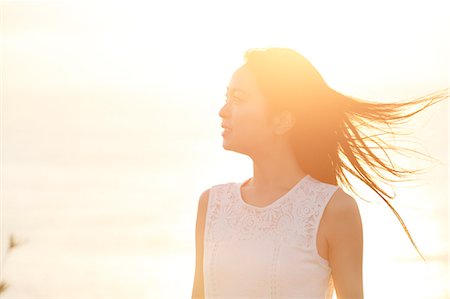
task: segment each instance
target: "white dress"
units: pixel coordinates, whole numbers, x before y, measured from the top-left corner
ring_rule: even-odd
[[[204,251],[204,283],[206,299],[281,298],[327,299],[332,297],[334,289],[328,261],[319,256],[316,245],[316,239],[319,223],[326,205],[339,186],[324,183],[307,174],[286,193],[268,206],[260,207],[248,204],[242,199],[240,188],[243,183],[233,182],[211,186],[210,191],[205,226]]]

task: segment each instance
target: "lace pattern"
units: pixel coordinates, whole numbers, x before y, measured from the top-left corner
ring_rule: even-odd
[[[267,209],[261,209],[244,204],[239,198],[239,185],[235,183],[222,184],[214,186],[211,196],[208,209],[209,221],[209,229],[205,235],[206,241],[217,242],[230,240],[242,240],[270,238],[308,249],[315,245],[315,237],[321,216],[331,194],[340,187],[321,182],[309,176],[303,184],[299,184],[287,194],[288,198],[284,198],[281,204],[271,206]]]

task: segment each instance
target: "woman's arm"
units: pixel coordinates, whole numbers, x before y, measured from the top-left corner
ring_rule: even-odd
[[[206,213],[208,203],[209,193],[210,188],[201,194],[198,204],[197,218],[196,225],[196,260],[195,273],[192,294],[192,299],[203,299],[204,297],[203,267],[203,252],[204,232]]]
[[[362,223],[358,206],[355,200],[341,189],[338,189],[330,200],[326,209],[328,226],[327,227],[328,259],[332,272],[332,276],[338,299],[363,299],[363,283],[362,274],[363,252],[363,236]]]

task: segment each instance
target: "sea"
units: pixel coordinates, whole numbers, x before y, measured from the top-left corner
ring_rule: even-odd
[[[223,102],[222,92],[193,90],[188,87],[171,92],[150,90],[137,92],[113,87],[60,89],[10,88],[4,83],[1,105],[1,280],[7,284],[0,298],[140,298],[157,299],[191,298],[195,266],[195,229],[198,198],[203,191],[215,184],[242,181],[252,176],[252,162],[249,157],[223,148],[220,123],[218,112]],[[364,255],[363,274],[365,299],[385,298],[434,299],[449,298],[448,249],[448,104],[443,102],[423,112],[411,128],[415,148],[437,159],[432,165],[426,161],[410,164],[430,167],[424,174],[413,176],[413,182],[392,184],[397,197],[391,202],[403,219],[426,261],[418,255],[395,216],[376,194],[354,180],[366,201],[358,199],[364,230]]]

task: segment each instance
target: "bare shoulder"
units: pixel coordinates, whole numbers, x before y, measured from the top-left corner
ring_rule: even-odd
[[[362,225],[360,213],[358,205],[355,199],[344,191],[342,188],[339,188],[332,196],[324,212],[324,217],[326,220],[326,230],[327,240],[331,243],[340,243],[349,238],[359,238],[362,233]]]
[[[337,296],[339,298],[363,298],[362,268],[363,258],[363,230],[358,205],[354,198],[339,188],[330,199],[328,205],[325,209],[328,218],[325,237],[328,248],[328,259],[332,274]]]
[[[209,198],[210,188],[209,188],[202,192],[198,201],[198,209],[197,214],[198,220],[200,223],[201,224],[203,223],[206,216],[206,214]]]
[[[203,250],[205,222],[207,209],[209,198],[210,188],[202,192],[198,201],[198,206],[196,228],[196,263],[195,270],[193,287],[192,292],[192,298],[204,298],[203,258]]]
[[[208,203],[209,198],[210,188],[209,188],[202,192],[198,201],[198,205],[199,211],[202,210],[206,210]]]
[[[336,217],[348,216],[355,213],[359,214],[359,210],[358,205],[355,199],[344,191],[340,186],[332,196],[327,206],[326,210],[327,214],[332,215]]]

